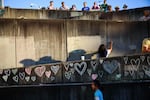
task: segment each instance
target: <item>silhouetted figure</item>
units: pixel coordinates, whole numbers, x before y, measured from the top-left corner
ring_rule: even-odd
[[[101,90],[100,91],[101,86],[100,82],[98,80],[94,80],[91,85],[91,87],[94,92],[94,100],[105,100],[103,98],[103,94]]]
[[[112,12],[112,6],[110,5],[108,5],[107,10],[107,12]]]

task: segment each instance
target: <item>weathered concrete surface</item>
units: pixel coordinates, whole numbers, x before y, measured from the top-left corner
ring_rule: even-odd
[[[94,56],[90,54],[96,51],[101,43],[107,44],[107,42],[112,41],[114,42],[113,47],[113,51],[110,56],[123,56],[125,55],[141,53],[142,42],[144,38],[149,37],[149,31],[150,27],[149,22],[127,22],[107,21],[103,21],[71,20],[36,20],[27,19],[29,20],[21,19],[0,19],[0,41],[1,39],[0,46],[0,68],[6,68],[15,67],[28,66],[37,64],[50,63],[59,61],[74,60],[79,60],[81,55],[87,55],[85,59],[90,59]]]
[[[125,10],[126,11],[122,11],[115,13],[116,12],[108,13],[102,13],[98,11],[83,12],[81,11],[66,11],[54,10],[52,11],[43,9],[39,10],[33,9],[14,9],[7,7],[5,9],[5,14],[2,16],[0,18],[19,18],[36,19],[76,19],[81,20],[79,19],[86,20],[97,20],[101,19],[110,20],[114,20],[135,21],[139,20],[140,17],[143,16],[143,11],[147,9],[149,9],[150,11],[150,7],[141,8]]]

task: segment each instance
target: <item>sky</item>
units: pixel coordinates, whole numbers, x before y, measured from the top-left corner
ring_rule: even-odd
[[[44,7],[48,7],[49,3],[50,0],[4,0],[4,5],[7,6],[11,7],[12,8],[24,8],[28,9],[32,8],[30,7],[31,4],[33,4],[33,7],[31,7],[35,9],[37,9],[39,6]],[[111,5],[112,5],[113,9],[116,5],[117,6],[121,7],[119,8],[122,9],[122,7],[124,4],[128,5],[128,7],[129,9],[143,7],[150,6],[150,0],[107,0],[107,3]],[[61,2],[64,1],[67,6],[69,7],[73,6],[71,5],[74,4],[76,5],[78,10],[80,10],[82,8],[83,4],[84,1],[86,1],[89,7],[92,7],[93,3],[93,2],[97,1],[95,2],[103,2],[103,0],[53,0],[54,1],[54,5],[57,9],[58,8],[61,6]]]

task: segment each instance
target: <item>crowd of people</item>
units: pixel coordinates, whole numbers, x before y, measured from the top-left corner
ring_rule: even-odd
[[[104,0],[103,3],[104,4],[99,4],[96,2],[95,1],[92,7],[89,7],[87,3],[88,2],[83,2],[83,8],[80,10],[85,11],[94,11],[92,10],[97,11],[108,12],[112,12],[113,10],[111,5],[107,4],[107,0]],[[57,8],[54,7],[54,1],[50,1],[50,3],[48,9],[51,10],[70,10],[74,11],[77,10],[76,6],[74,3],[70,9],[69,7],[65,5],[65,2],[61,2],[61,7]],[[118,6],[117,6],[114,8],[116,12],[120,11],[120,7]],[[124,9],[122,10],[127,10],[128,7],[125,3],[122,8]]]

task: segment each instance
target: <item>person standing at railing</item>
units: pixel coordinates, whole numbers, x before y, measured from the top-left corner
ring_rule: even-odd
[[[98,80],[94,80],[91,85],[92,90],[94,90],[94,100],[105,100],[103,98],[103,94],[101,90],[100,89],[101,86],[99,81]]]
[[[73,5],[72,6],[70,9],[72,11],[78,10],[77,9],[75,4]]]
[[[100,7],[103,12],[107,12],[107,8],[108,4],[107,5],[106,0],[104,0],[102,5],[100,5]]]
[[[65,4],[64,2],[61,3],[62,7],[61,5],[60,10],[69,10],[69,9]]]
[[[150,10],[144,10],[144,17],[143,15],[140,19],[140,21],[146,21],[150,20]]]
[[[113,42],[112,41],[109,43],[109,47],[107,49],[106,46],[103,44],[100,45],[98,50],[97,53],[97,58],[106,57],[108,57],[112,51]]]
[[[50,1],[50,4],[48,8],[50,10],[56,10],[56,8],[54,6],[54,2],[52,1]]]
[[[94,4],[91,9],[94,10],[99,10],[100,8],[95,1]]]
[[[84,2],[83,4],[84,8],[83,6],[82,11],[89,11],[91,9],[87,6],[87,2]]]

